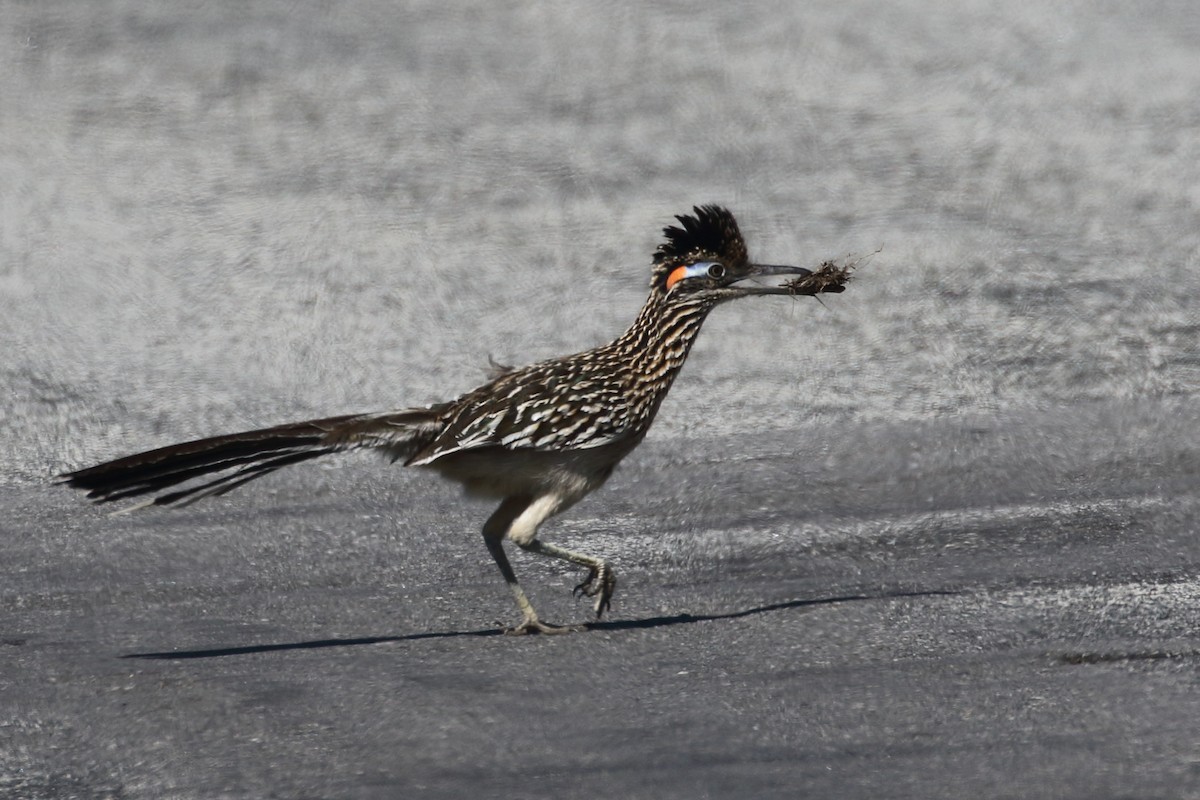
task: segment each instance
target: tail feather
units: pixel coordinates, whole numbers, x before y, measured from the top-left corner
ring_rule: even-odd
[[[141,505],[187,505],[207,497],[221,495],[283,467],[339,451],[363,447],[384,449],[394,459],[416,451],[436,435],[438,407],[384,413],[331,417],[191,441],[136,454],[59,476],[62,484],[87,491],[87,496],[97,502],[107,502],[144,495],[157,495]],[[160,494],[166,489],[219,472],[216,478]]]
[[[329,450],[295,453],[248,466],[230,474],[202,484],[156,497],[154,503],[162,505],[178,504],[184,507],[207,497],[222,495],[250,481],[261,477],[282,467],[326,454]]]

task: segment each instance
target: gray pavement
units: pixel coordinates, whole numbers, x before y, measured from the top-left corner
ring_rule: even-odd
[[[702,10],[692,4],[156,4],[100,2],[0,6],[0,404],[6,455],[0,466],[0,798],[615,797],[1200,798],[1200,315],[1200,19],[1188,3],[997,6],[983,3],[769,4]],[[497,634],[514,610],[477,533],[489,509],[430,477],[358,456],[298,468],[189,509],[110,517],[49,482],[58,471],[187,438],[315,415],[421,404],[473,387],[488,361],[524,362],[594,345],[617,333],[639,306],[658,229],[692,204],[714,200],[737,212],[755,256],[803,264],[878,250],[845,294],[824,301],[750,300],[715,312],[650,437],[603,489],[551,526],[553,540],[612,558],[622,580],[611,618],[580,636],[512,639]],[[515,565],[547,619],[582,620],[573,571],[521,557]]]

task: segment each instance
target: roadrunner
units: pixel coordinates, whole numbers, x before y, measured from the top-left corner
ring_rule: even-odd
[[[664,228],[665,239],[654,254],[649,296],[633,324],[612,342],[587,351],[517,369],[500,367],[488,382],[454,400],[419,408],[329,417],[171,445],[62,475],[61,480],[99,503],[152,494],[142,505],[184,505],[229,491],[283,467],[341,451],[370,447],[407,466],[428,468],[464,485],[466,493],[502,501],[483,526],[483,540],[514,596],[523,619],[510,633],[559,633],[587,626],[554,626],[541,621],[519,583],[501,543],[506,537],[527,552],[564,560],[589,570],[574,592],[592,598],[597,619],[609,608],[617,583],[613,568],[601,558],[568,550],[538,538],[539,527],[605,483],[618,463],[643,440],[710,311],[721,302],[754,295],[791,295],[841,291],[845,270],[826,283],[803,284],[813,272],[802,267],[752,264],[733,214],[710,204],[677,217],[680,226]],[[780,286],[742,286],[742,280],[767,276],[794,276]]]

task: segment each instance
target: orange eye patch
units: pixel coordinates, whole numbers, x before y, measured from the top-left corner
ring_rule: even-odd
[[[689,266],[680,266],[673,270],[668,276],[666,282],[666,287],[669,292],[676,283],[688,276]]]
[[[717,279],[725,276],[725,267],[717,262],[702,261],[675,268],[669,273],[666,280],[666,288],[669,292],[676,284],[685,279],[705,276]]]

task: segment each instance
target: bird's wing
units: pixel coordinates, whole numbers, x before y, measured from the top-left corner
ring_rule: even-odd
[[[610,380],[590,379],[562,369],[560,364],[555,372],[541,369],[540,365],[507,374],[459,399],[444,426],[432,442],[410,458],[408,465],[423,465],[455,452],[489,447],[558,451],[599,447],[621,439],[630,430],[627,399],[621,389]]]

